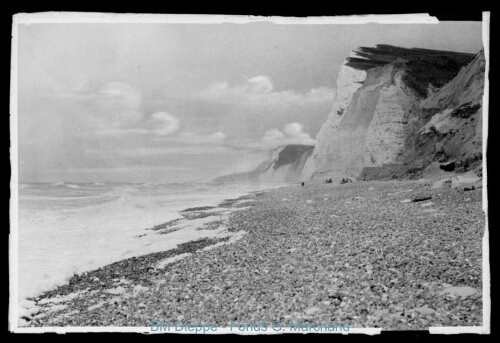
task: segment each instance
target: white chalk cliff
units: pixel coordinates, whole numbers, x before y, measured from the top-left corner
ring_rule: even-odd
[[[345,177],[364,179],[398,178],[421,175],[439,163],[456,161],[457,168],[467,169],[477,165],[481,158],[481,109],[484,80],[484,56],[482,52],[476,55],[419,49],[407,49],[381,45],[374,48],[361,48],[354,52],[360,57],[349,57],[341,67],[337,84],[338,92],[331,114],[316,137],[317,143],[314,153],[315,177],[339,179]]]

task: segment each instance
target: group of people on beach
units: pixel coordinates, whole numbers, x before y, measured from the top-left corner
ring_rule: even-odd
[[[347,178],[343,178],[341,182],[340,183],[340,184],[344,184],[350,182],[351,182],[353,181]],[[333,183],[332,178],[325,180],[326,183]]]
[[[341,182],[339,183],[344,184],[350,182],[351,182],[353,181],[347,178],[343,178]],[[333,182],[332,178],[330,178],[324,181],[327,183],[333,183]],[[306,184],[303,182],[301,182],[302,187]]]

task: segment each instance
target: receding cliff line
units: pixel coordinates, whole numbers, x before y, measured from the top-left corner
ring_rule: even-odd
[[[293,182],[306,181],[310,180],[314,171],[314,165],[312,162],[312,157],[314,146],[306,145],[293,144],[279,147],[273,151],[269,160],[264,162],[251,172],[228,175],[217,178],[213,182],[234,182],[236,177],[239,182],[260,183],[272,183]]]

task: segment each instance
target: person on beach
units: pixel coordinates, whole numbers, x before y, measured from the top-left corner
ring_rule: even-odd
[[[302,188],[305,184],[304,181],[303,183],[302,181]]]

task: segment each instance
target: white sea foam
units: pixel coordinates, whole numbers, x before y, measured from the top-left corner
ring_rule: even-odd
[[[179,184],[171,185],[151,185],[145,186],[136,184],[76,185],[78,187],[63,187],[64,183],[55,184],[31,184],[25,188],[20,188],[19,197],[19,274],[19,295],[20,305],[31,305],[25,299],[36,296],[43,292],[67,283],[73,275],[98,268],[123,259],[175,248],[178,244],[204,237],[221,237],[227,234],[222,227],[220,230],[199,230],[210,217],[194,221],[179,230],[166,235],[158,235],[148,228],[180,217],[179,211],[189,207],[215,205],[224,199],[237,197],[245,193],[238,187],[222,189],[220,185]],[[28,309],[21,309],[20,313],[31,313]],[[257,189],[247,187],[250,192]]]

